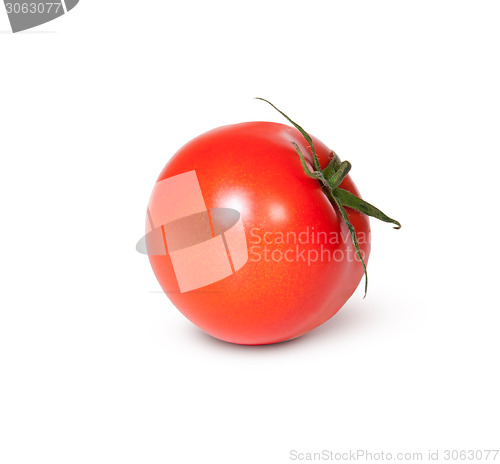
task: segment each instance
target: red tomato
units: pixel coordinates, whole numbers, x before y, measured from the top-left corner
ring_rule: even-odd
[[[298,145],[312,166],[310,147],[297,129],[283,124],[267,122],[250,122],[221,127],[208,132],[189,142],[176,153],[159,175],[157,186],[167,179],[173,179],[167,193],[153,192],[154,208],[175,221],[160,228],[168,251],[162,254],[150,254],[149,259],[160,285],[174,305],[191,321],[205,332],[219,339],[238,344],[255,345],[282,342],[302,335],[328,320],[342,307],[355,290],[363,276],[363,266],[357,257],[346,225],[323,192],[319,182],[306,176],[292,141]],[[363,259],[367,262],[370,250],[370,230],[368,217],[350,208],[346,208],[350,220],[356,231]],[[322,169],[328,165],[331,150],[316,138],[312,138]],[[234,211],[235,218],[215,225],[217,211]],[[340,187],[360,196],[353,182],[347,175]],[[208,215],[210,222],[209,237],[195,231],[202,227],[208,227],[203,215]],[[168,230],[183,222],[181,238]],[[229,231],[239,217],[243,229],[233,233]],[[203,285],[203,278],[214,272],[214,282]],[[148,225],[148,230],[162,225],[157,223]]]

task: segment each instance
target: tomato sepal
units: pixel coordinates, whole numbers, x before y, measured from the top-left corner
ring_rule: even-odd
[[[391,223],[395,225],[394,229],[400,229],[401,225],[398,221],[389,217],[379,209],[348,191],[338,187],[333,192],[335,197],[340,203],[342,206],[346,206],[362,213],[380,220],[387,223]]]

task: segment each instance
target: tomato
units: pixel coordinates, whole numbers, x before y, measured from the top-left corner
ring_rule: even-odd
[[[149,261],[162,289],[180,312],[206,333],[224,341],[249,345],[268,344],[294,339],[317,327],[335,315],[356,289],[365,271],[358,257],[347,225],[340,215],[339,208],[329,200],[320,182],[307,176],[292,142],[301,150],[309,167],[314,170],[311,146],[297,128],[273,122],[250,122],[220,127],[203,134],[186,144],[172,157],[159,176],[149,204],[147,223]],[[368,216],[346,206],[347,216],[356,233],[360,252],[366,264],[370,251],[370,229]],[[326,168],[330,161],[332,151],[315,137],[311,137],[321,168]],[[340,184],[341,188],[359,197],[359,192],[348,174]]]

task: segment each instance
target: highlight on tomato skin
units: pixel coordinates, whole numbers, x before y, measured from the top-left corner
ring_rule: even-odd
[[[370,228],[368,215],[399,225],[362,199],[350,176],[350,163],[341,161],[329,148],[283,114],[293,126],[271,122],[249,122],[219,127],[195,138],[180,149],[170,160],[160,174],[153,189],[147,209],[145,237],[137,244],[137,250],[148,255],[154,273],[163,290],[179,311],[202,330],[218,339],[237,344],[254,345],[276,343],[298,337],[320,325],[335,315],[355,291],[365,273],[370,253]]]

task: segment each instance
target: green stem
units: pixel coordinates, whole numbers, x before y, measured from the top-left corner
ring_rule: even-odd
[[[341,162],[341,161],[338,155],[332,150],[330,154],[330,158],[331,158],[330,162],[327,167],[323,170],[324,174],[327,178],[331,177],[332,174],[340,168]]]
[[[256,98],[269,104],[287,119],[293,126],[297,128],[308,143],[311,149],[313,162],[314,171],[311,170],[307,164],[303,154],[298,145],[294,141],[292,143],[299,156],[305,174],[309,177],[318,180],[325,193],[333,206],[338,210],[341,217],[349,230],[355,251],[363,267],[365,276],[365,293],[364,297],[366,297],[368,285],[368,277],[366,265],[360,250],[355,229],[350,220],[347,212],[344,207],[348,207],[361,213],[378,219],[385,222],[395,224],[395,229],[401,228],[401,224],[397,221],[389,217],[375,207],[350,192],[339,187],[350,171],[352,166],[348,161],[341,162],[337,154],[333,150],[331,153],[331,160],[326,168],[322,170],[314,147],[312,139],[304,129],[292,120],[284,113],[271,103],[263,98]]]
[[[345,161],[340,164],[339,170],[335,172],[329,177],[327,177],[327,180],[331,189],[334,190],[338,187],[350,171],[352,167],[349,161]]]

